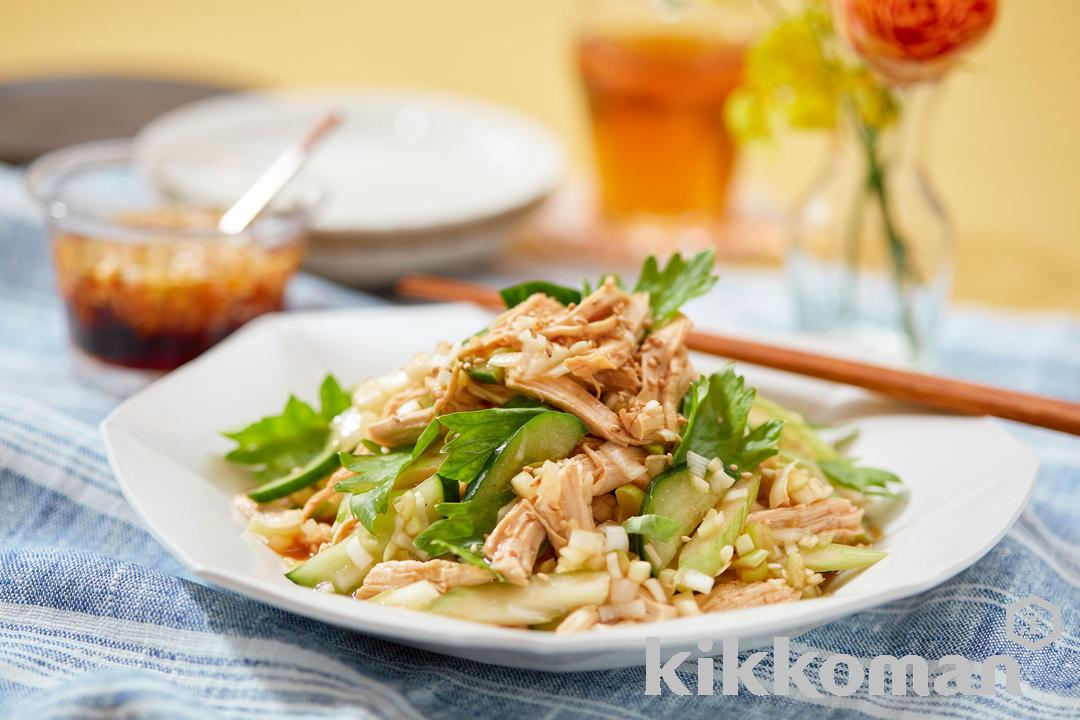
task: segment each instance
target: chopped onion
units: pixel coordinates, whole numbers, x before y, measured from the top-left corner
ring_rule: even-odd
[[[752,539],[749,534],[744,533],[739,535],[735,542],[735,549],[739,555],[746,555],[754,551],[755,547]]]
[[[610,581],[609,602],[616,604],[629,602],[633,600],[637,597],[638,589],[638,584],[626,578],[614,578]]]
[[[687,454],[686,459],[691,478],[697,480],[704,480],[707,475],[708,469],[708,459],[701,455],[690,450]]]
[[[651,573],[651,566],[648,562],[640,560],[630,562],[626,575],[630,579],[640,584],[645,582],[650,579]]]
[[[520,361],[523,354],[519,352],[511,352],[507,353],[501,353],[492,355],[487,361],[486,364],[493,367],[499,367],[506,368],[516,366]]]
[[[374,559],[355,537],[346,542],[345,550],[353,564],[360,569],[365,569],[374,563]]]
[[[680,589],[703,593],[707,593],[712,589],[714,581],[713,578],[697,570],[686,568],[681,568],[676,571],[676,577],[675,581],[676,587]]]
[[[607,570],[609,575],[613,578],[621,578],[623,577],[621,565],[620,566],[618,555],[614,552],[609,552],[606,557]]]
[[[530,499],[536,496],[537,492],[536,484],[533,477],[530,473],[523,471],[514,476],[511,480],[511,486],[516,494],[520,497]]]
[[[679,593],[671,602],[677,611],[681,617],[700,615],[701,611],[695,599],[691,593]]]
[[[605,605],[598,608],[599,617],[602,622],[610,622],[625,619],[637,619],[643,617],[646,611],[643,599],[639,599],[628,602],[619,604]]]
[[[609,552],[617,550],[629,551],[629,539],[626,530],[620,525],[608,525],[603,528],[605,536],[605,543],[604,548],[605,552]]]
[[[788,483],[789,477],[792,471],[797,465],[797,461],[791,461],[774,480],[769,495],[769,506],[773,508],[786,506],[790,504],[790,499],[788,493]]]
[[[720,493],[728,489],[734,484],[735,479],[723,471],[722,465],[719,471],[710,471],[708,478],[709,488],[716,493]],[[711,468],[712,463],[709,464]]]
[[[656,602],[665,604],[668,602],[668,598],[659,580],[651,577],[642,582],[642,587],[653,596]]]
[[[601,555],[604,551],[604,539],[599,532],[589,531],[576,528],[572,530],[568,543],[568,546],[581,551],[588,555]]]
[[[724,497],[724,502],[734,501],[746,498],[748,494],[747,488],[741,486],[741,488],[730,490]]]

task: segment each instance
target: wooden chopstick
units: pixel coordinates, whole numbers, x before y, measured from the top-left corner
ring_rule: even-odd
[[[702,332],[692,332],[686,343],[694,350],[735,360],[867,389],[894,399],[947,411],[976,415],[989,415],[1080,436],[1080,403],[1076,403],[921,373],[885,367],[756,342]],[[398,282],[396,292],[402,296],[429,300],[467,302],[498,310],[504,308],[499,294],[491,288],[458,280],[427,275],[409,275]]]

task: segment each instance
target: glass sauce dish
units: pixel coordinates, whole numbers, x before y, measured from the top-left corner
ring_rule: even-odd
[[[224,235],[215,228],[223,209],[186,204],[159,191],[132,164],[132,145],[124,140],[80,145],[50,153],[33,164],[27,174],[28,189],[46,208],[59,290],[66,304],[71,337],[76,347],[101,360],[130,368],[165,371],[192,359],[257,315],[282,309],[286,286],[302,261],[311,203],[298,202],[263,213],[243,234]]]

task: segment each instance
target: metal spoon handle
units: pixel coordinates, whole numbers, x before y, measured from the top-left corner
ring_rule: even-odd
[[[289,182],[307,161],[312,150],[324,136],[341,123],[341,117],[335,112],[326,116],[299,142],[285,150],[259,177],[255,182],[221,217],[218,224],[219,231],[225,234],[237,234],[243,232]]]

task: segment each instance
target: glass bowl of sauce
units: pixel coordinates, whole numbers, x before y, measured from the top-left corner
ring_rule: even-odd
[[[161,371],[171,370],[200,354],[257,315],[282,309],[288,281],[299,267],[305,249],[309,215],[315,199],[300,192],[265,211],[243,234],[225,235],[215,227],[225,208],[190,204],[160,191],[134,166],[132,147],[128,141],[107,141],[76,146],[51,153],[34,162],[27,174],[27,186],[46,210],[59,291],[65,301],[71,338],[77,348],[105,362],[130,368]]]

